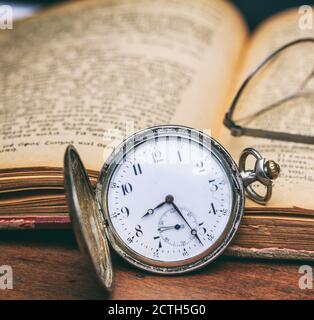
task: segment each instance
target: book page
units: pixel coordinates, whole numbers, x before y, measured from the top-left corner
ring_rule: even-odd
[[[277,161],[281,167],[281,176],[275,181],[273,196],[268,206],[287,208],[296,207],[308,209],[314,209],[314,200],[312,196],[314,192],[314,146],[297,143],[274,141],[270,140],[244,137],[236,138],[232,137],[227,129],[223,127],[220,137],[226,147],[237,160],[241,151],[246,147],[253,147],[260,151],[264,157]],[[240,114],[252,114],[263,107],[270,105],[272,101],[277,101],[294,92],[297,85],[296,80],[302,78],[298,73],[310,74],[313,70],[313,51],[305,54],[294,49],[295,59],[292,63],[288,64],[278,59],[272,66],[272,71],[263,79],[257,80],[255,86],[251,86],[246,92],[245,101],[240,104],[241,108]],[[285,44],[300,38],[314,37],[314,29],[301,29],[299,23],[300,15],[297,8],[275,16],[262,24],[253,37],[248,50],[243,70],[240,76],[242,80],[271,53]],[[313,109],[314,101],[306,99],[307,102],[293,100],[283,108],[274,109],[268,117],[254,120],[256,127],[277,131],[314,135],[313,124]],[[314,92],[314,83],[313,79],[308,82],[306,90]],[[247,200],[247,206],[257,207],[255,203]],[[289,72],[292,64],[295,71]],[[303,104],[302,108],[298,103]]]
[[[141,128],[162,124],[182,124],[202,129],[212,127],[219,108],[224,102],[235,66],[246,38],[246,29],[241,17],[232,5],[224,1],[172,1],[87,1],[65,6],[42,13],[33,18],[15,24],[13,32],[2,32],[0,39],[1,56],[0,61],[1,76],[0,81],[0,169],[23,167],[62,167],[63,154],[67,144],[74,144],[78,149],[87,168],[91,170],[99,170],[111,149],[126,136]]]

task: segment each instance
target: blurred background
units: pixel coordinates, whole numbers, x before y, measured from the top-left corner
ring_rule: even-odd
[[[269,16],[288,8],[293,7],[304,5],[312,5],[314,2],[313,0],[269,0],[259,1],[237,0],[231,1],[237,6],[242,13],[246,19],[249,26],[251,30],[254,30],[259,23]],[[61,0],[55,1],[51,0],[33,1],[29,1],[0,1],[0,5],[3,4],[11,4],[14,8],[14,12],[15,18],[22,18],[31,14],[35,11],[41,9],[39,8],[48,7],[59,3],[71,1]]]

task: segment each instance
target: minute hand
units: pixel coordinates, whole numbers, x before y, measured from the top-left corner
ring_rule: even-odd
[[[172,205],[177,212],[186,223],[191,230],[191,233],[196,237],[199,242],[203,245],[203,244],[200,239],[198,235],[196,230],[192,228],[188,222],[179,209],[174,202],[171,202]]]

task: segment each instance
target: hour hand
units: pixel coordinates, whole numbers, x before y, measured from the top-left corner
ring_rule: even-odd
[[[154,214],[154,211],[159,208],[163,206],[166,202],[165,201],[161,203],[154,208],[152,210],[151,208],[147,210],[147,212],[141,217],[143,218],[148,216]]]
[[[168,204],[172,203],[173,199],[173,196],[172,195],[168,195],[165,197],[165,201],[164,201],[158,205],[154,208],[152,209],[148,209],[147,212],[141,217],[143,218],[148,216],[154,214],[154,211],[159,208],[163,206],[164,204],[168,203]]]

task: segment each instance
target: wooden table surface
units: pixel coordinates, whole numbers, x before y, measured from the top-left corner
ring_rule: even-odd
[[[180,276],[162,276],[149,274],[138,270],[129,265],[116,256],[113,257],[115,272],[115,287],[112,295],[108,296],[98,285],[85,263],[77,247],[71,231],[37,231],[33,232],[15,231],[0,231],[0,265],[9,265],[13,267],[14,290],[0,290],[0,299],[141,299],[314,299],[314,290],[301,290],[298,286],[299,275],[298,270],[301,263],[295,262],[273,262],[257,260],[241,260],[222,257],[205,269],[188,275]]]

